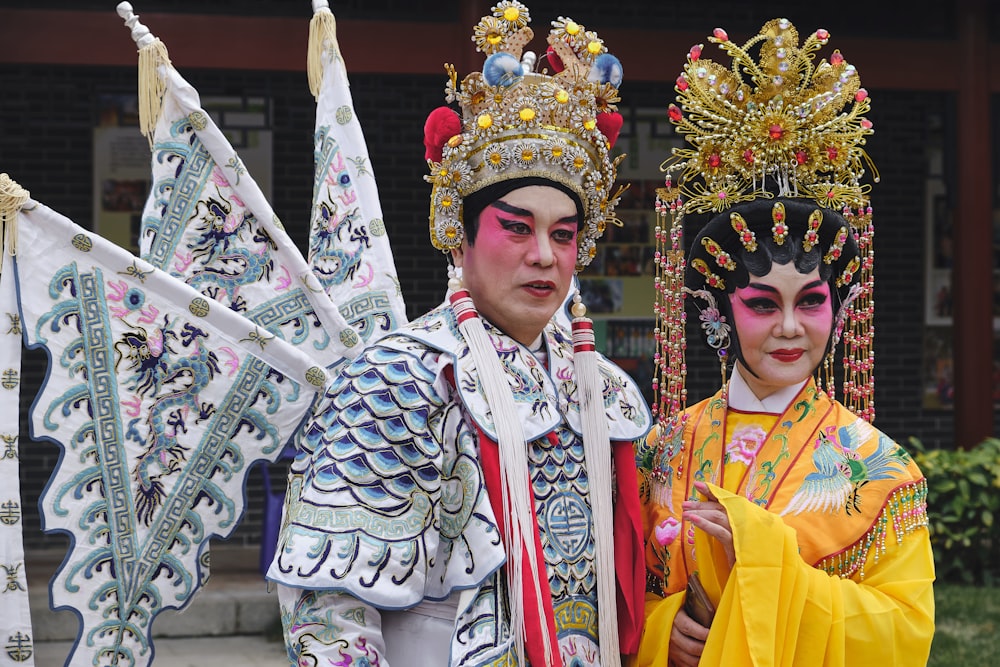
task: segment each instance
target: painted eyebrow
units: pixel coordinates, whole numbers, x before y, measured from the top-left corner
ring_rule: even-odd
[[[533,217],[533,213],[529,210],[511,205],[501,199],[492,203],[491,206],[509,214],[522,217]],[[556,222],[565,223],[577,223],[577,215],[574,214],[560,219]]]
[[[773,286],[761,283],[755,283],[751,282],[747,287],[756,289],[762,291],[773,293],[777,293],[778,290]],[[824,280],[818,279],[813,281],[802,287],[799,291],[802,292],[823,286]]]

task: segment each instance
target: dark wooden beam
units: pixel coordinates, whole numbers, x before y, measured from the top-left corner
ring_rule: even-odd
[[[954,292],[955,444],[960,448],[972,447],[993,432],[993,331],[992,327],[993,283],[993,161],[990,133],[990,92],[981,84],[991,76],[988,27],[982,18],[986,9],[985,0],[962,0],[957,4],[960,47],[953,65],[958,85],[957,124],[958,157],[957,162],[957,206],[955,230]]]

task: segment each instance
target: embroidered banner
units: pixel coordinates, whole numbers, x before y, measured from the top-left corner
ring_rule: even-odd
[[[275,459],[298,426],[319,388],[326,384],[327,371],[295,347],[124,250],[88,232],[42,204],[29,200],[18,217],[19,250],[16,260],[21,317],[28,345],[45,347],[50,359],[48,376],[31,412],[32,437],[53,439],[65,450],[40,502],[45,530],[72,534],[72,549],[51,583],[52,607],[73,610],[80,619],[80,632],[68,664],[143,667],[153,660],[152,623],[164,608],[183,608],[208,576],[208,538],[229,536],[244,512],[244,479],[254,461]]]
[[[160,64],[158,72],[166,88],[152,141],[152,190],[143,211],[140,251],[143,258],[301,349],[328,368],[345,358],[355,356],[362,345],[357,332],[345,321],[284,229],[260,189],[221,130],[201,107],[197,91],[169,64]]]
[[[380,203],[374,172],[361,126],[354,108],[344,61],[337,42],[334,18],[329,8],[318,8],[312,20],[310,39],[321,43],[310,45],[310,49],[319,49],[322,78],[318,96],[314,142],[314,182],[309,243],[309,261],[314,273],[343,316],[366,342],[391,331],[406,322],[405,309]]]

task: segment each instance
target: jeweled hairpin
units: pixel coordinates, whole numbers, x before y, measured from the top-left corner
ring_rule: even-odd
[[[788,227],[786,223],[785,212],[785,208],[782,202],[776,202],[772,208],[772,232],[774,241],[778,246],[783,245],[785,239],[788,235]]]
[[[711,271],[708,266],[703,260],[697,258],[691,261],[691,266],[699,273],[704,276],[708,285],[714,288],[721,290],[725,290],[725,281],[719,276]]]
[[[732,227],[739,235],[741,243],[748,252],[755,252],[757,249],[756,237],[753,231],[750,230],[744,218],[738,212],[733,212],[730,216]]]
[[[846,226],[841,226],[834,241],[823,258],[823,263],[830,264],[838,259],[842,253],[844,244],[848,237],[849,231]]]
[[[809,216],[807,229],[803,236],[803,240],[802,245],[805,252],[810,252],[814,246],[819,242],[819,230],[823,219],[823,215],[821,209],[816,209]]]
[[[841,287],[850,283],[853,279],[854,274],[860,267],[861,263],[859,257],[854,257],[843,270],[836,280],[836,286]]]
[[[713,256],[720,267],[730,271],[736,270],[736,264],[728,252],[722,249],[720,245],[712,239],[706,236],[702,238],[702,244],[706,249],[709,254]]]

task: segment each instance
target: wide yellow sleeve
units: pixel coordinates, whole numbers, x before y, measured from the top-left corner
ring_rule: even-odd
[[[680,592],[662,598],[654,594],[647,594],[645,605],[645,623],[638,653],[630,658],[629,667],[667,667],[669,659],[669,639],[675,616],[683,604],[685,597],[685,592]]]
[[[700,665],[704,667],[776,666],[883,667],[890,665],[921,665],[927,662],[934,629],[933,559],[926,527],[908,532],[898,544],[894,531],[888,530],[884,552],[874,547],[865,568],[865,580],[843,579],[814,568],[799,557],[795,531],[775,515],[714,485],[712,490],[726,508],[733,531],[737,561],[726,582]],[[712,557],[700,561],[702,570],[714,567]]]
[[[646,618],[639,650],[629,663],[630,667],[668,667],[670,659],[669,652],[669,640],[675,616],[682,607],[686,599],[686,591],[681,591],[662,598],[654,594],[647,594],[645,608]],[[728,573],[728,560],[720,544],[698,529],[695,533],[695,548],[698,554],[698,563],[713,561],[715,566],[698,568],[706,594],[714,601],[718,601],[726,584]]]

